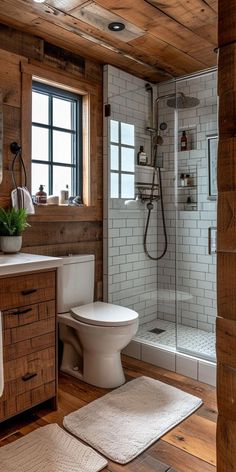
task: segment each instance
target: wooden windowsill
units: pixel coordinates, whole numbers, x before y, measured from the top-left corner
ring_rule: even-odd
[[[102,220],[102,211],[98,207],[94,206],[87,206],[79,207],[81,206],[61,205],[43,205],[35,206],[35,215],[29,215],[28,219],[29,223],[42,222],[48,222],[85,221],[97,221]]]

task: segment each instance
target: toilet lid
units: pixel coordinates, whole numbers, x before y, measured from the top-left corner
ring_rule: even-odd
[[[138,313],[130,309],[124,307],[102,302],[95,302],[85,305],[75,307],[70,310],[72,317],[84,323],[99,326],[122,326],[131,324],[138,319]]]

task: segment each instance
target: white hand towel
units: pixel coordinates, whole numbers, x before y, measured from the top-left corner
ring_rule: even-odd
[[[32,200],[29,190],[25,187],[18,187],[12,191],[11,194],[12,206],[17,209],[23,208],[25,209],[27,214],[34,214],[35,212],[34,206]]]

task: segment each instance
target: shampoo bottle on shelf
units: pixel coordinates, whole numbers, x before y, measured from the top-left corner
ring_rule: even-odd
[[[68,185],[66,185],[66,189],[60,191],[59,204],[67,204],[68,206],[69,202],[69,189]]]
[[[187,150],[187,140],[186,131],[182,131],[181,141],[180,146],[180,150],[183,151]]]
[[[182,173],[180,175],[180,186],[183,187],[185,186],[185,175],[186,174]]]
[[[142,146],[140,146],[140,149],[137,155],[137,164],[140,165],[147,165],[147,156],[145,152],[144,151],[144,147]]]

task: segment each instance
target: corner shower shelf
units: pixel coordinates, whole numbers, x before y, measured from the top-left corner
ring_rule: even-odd
[[[178,131],[178,153],[182,153],[183,155],[189,151],[198,149],[197,148],[197,126],[195,125],[191,125],[187,126],[181,126]],[[182,133],[184,131],[186,132],[187,140],[187,149],[183,151],[181,151],[180,147],[181,143],[181,139]]]
[[[197,211],[198,207],[197,199],[198,195],[197,188],[198,188],[197,183],[197,166],[189,166],[185,168],[178,169],[178,173],[179,179],[177,187],[178,199],[178,210],[183,211]],[[192,185],[186,185],[184,186],[180,185],[180,174],[189,174],[190,178],[193,183]]]

